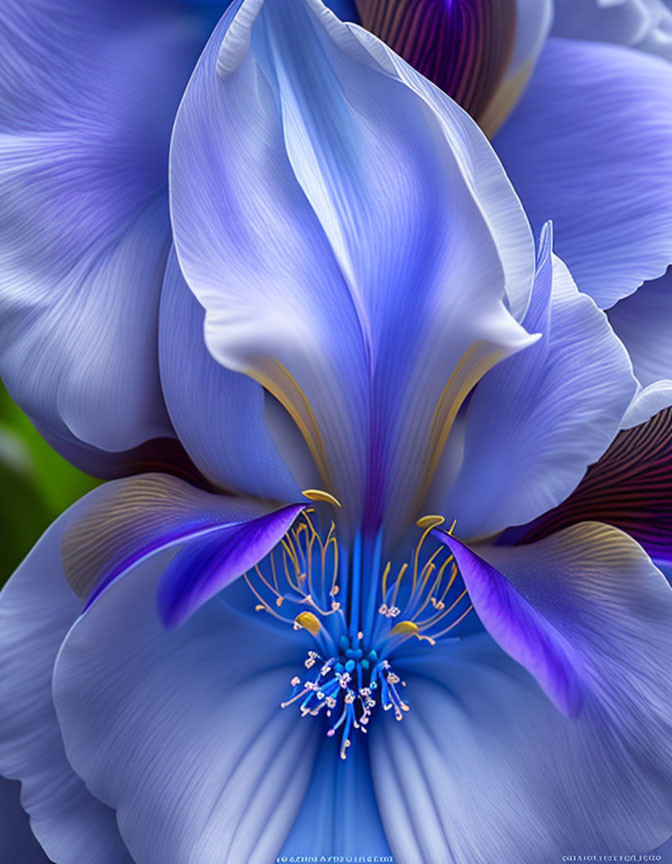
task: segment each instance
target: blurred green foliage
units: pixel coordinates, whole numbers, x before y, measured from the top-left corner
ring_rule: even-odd
[[[37,432],[28,417],[15,405],[0,382],[0,586],[6,580],[50,523],[73,502],[100,482],[77,470],[54,451]]]

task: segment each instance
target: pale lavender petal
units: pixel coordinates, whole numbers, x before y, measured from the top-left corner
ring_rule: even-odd
[[[627,348],[631,358],[636,376],[642,385],[646,387],[659,381],[672,379],[672,342],[669,331],[672,318],[672,267],[664,276],[657,280],[645,283],[632,295],[622,300],[609,310],[609,320],[616,333]]]
[[[206,310],[205,335],[211,354],[224,365],[259,380],[285,406],[306,438],[326,488],[344,503],[344,520],[358,525],[363,511],[376,528],[384,516],[392,536],[404,525],[434,469],[457,409],[483,371],[531,341],[506,308],[525,308],[533,275],[531,236],[519,203],[488,144],[474,123],[447,97],[365,30],[342,24],[316,0],[243,2],[227,33],[225,24],[214,34],[190,82],[176,122],[171,151],[171,202],[177,252],[186,281]]]
[[[411,707],[400,724],[387,714],[370,731],[372,771],[381,814],[395,860],[433,864],[491,864],[497,862],[540,864],[591,849],[591,854],[622,856],[646,853],[669,836],[672,825],[672,754],[670,750],[669,620],[650,631],[647,616],[655,617],[660,592],[647,590],[640,582],[630,593],[629,610],[638,609],[639,629],[616,613],[607,636],[611,648],[609,684],[575,721],[565,716],[543,695],[533,678],[483,634],[441,644],[401,666]],[[629,576],[621,572],[618,579],[622,584]]]
[[[577,39],[606,41],[629,46],[672,60],[672,4],[668,0],[595,0],[556,0],[553,33]]]
[[[500,541],[508,545],[515,542],[530,543],[583,521],[597,521],[616,526],[635,539],[656,562],[672,563],[672,412],[668,407],[642,424],[621,432],[601,459],[587,471],[586,475],[573,494],[560,505],[532,522],[504,535]],[[666,392],[662,390],[657,394],[645,391],[641,395],[642,402],[664,398]],[[656,406],[649,403],[649,410]],[[633,411],[637,410],[637,399]]]
[[[72,628],[60,653],[54,673],[54,699],[69,759],[95,795],[116,810],[120,832],[134,860],[147,864],[182,864],[186,861],[223,864],[267,864],[277,856],[305,797],[322,729],[279,707],[305,656],[307,634],[276,628],[217,602],[206,605],[179,629],[165,630],[154,610],[157,586],[171,553],[160,555],[135,567],[128,579],[117,580]]]
[[[456,521],[459,535],[465,539],[488,537],[512,525],[525,523],[559,504],[576,488],[589,465],[597,461],[614,439],[637,386],[626,350],[612,331],[605,314],[598,309],[591,298],[579,292],[563,262],[551,254],[551,232],[544,232],[539,267],[530,307],[523,323],[528,331],[542,333],[539,342],[498,365],[477,385],[466,414],[464,458],[456,481],[437,511]]]
[[[168,261],[162,294],[159,327],[159,358],[162,386],[168,412],[181,442],[200,469],[211,481],[225,488],[262,498],[278,500],[296,499],[299,492],[297,484],[280,454],[267,426],[269,407],[262,386],[244,375],[227,370],[210,355],[204,342],[203,329],[205,312],[187,286],[180,272],[173,250]],[[312,487],[318,479],[313,476],[302,488]]]
[[[60,556],[60,542],[68,519],[79,515],[88,502],[85,497],[49,529],[0,593],[0,774],[22,782],[22,805],[31,817],[32,829],[50,858],[62,864],[130,864],[131,860],[118,834],[114,812],[91,795],[66,758],[51,693],[53,666],[63,639],[80,612],[82,603],[67,584]]]
[[[4,47],[0,68],[0,355],[0,372],[12,396],[32,417],[56,433],[105,450],[122,451],[171,432],[161,394],[156,357],[158,301],[170,239],[167,198],[168,148],[174,113],[203,39],[201,16],[193,11],[144,2],[9,0],[0,10],[0,30]]]
[[[601,308],[608,308],[637,289],[642,282],[661,277],[672,260],[672,163],[668,156],[672,147],[672,65],[646,54],[611,45],[552,38],[546,44],[523,99],[493,142],[536,230],[551,218],[556,231],[556,251],[569,267],[581,291],[589,293]]]

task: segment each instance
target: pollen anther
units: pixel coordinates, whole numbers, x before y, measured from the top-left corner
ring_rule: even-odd
[[[394,634],[413,635],[417,635],[419,631],[418,626],[413,621],[405,620],[398,623],[393,627],[391,632]]]
[[[315,489],[302,490],[302,495],[310,500],[327,503],[337,508],[342,508],[342,506],[338,499],[330,493],[323,490]]]
[[[434,528],[439,526],[445,523],[445,517],[438,515],[425,515],[416,521],[416,526],[422,529],[431,527]]]
[[[303,612],[296,616],[294,623],[295,630],[296,629],[304,628],[314,636],[315,636],[320,632],[321,626],[320,622],[314,614],[310,612]]]

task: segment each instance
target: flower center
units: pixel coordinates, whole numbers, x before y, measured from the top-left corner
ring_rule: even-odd
[[[352,729],[365,732],[377,704],[400,720],[409,707],[399,693],[405,684],[391,666],[391,655],[413,637],[432,645],[452,631],[473,609],[450,550],[439,541],[427,541],[432,531],[444,523],[443,517],[427,516],[417,522],[423,534],[408,558],[393,570],[392,561],[381,567],[382,532],[366,543],[359,534],[349,549],[338,543],[334,521],[325,533],[321,532],[315,510],[306,510],[272,553],[244,577],[259,602],[255,608],[310,634],[317,643],[304,662],[306,672],[291,678],[291,694],[281,707],[297,706],[303,716],[323,715],[330,720],[327,733],[331,738],[340,730],[340,756],[345,759]]]
[[[374,649],[367,651],[363,646],[363,633],[359,632],[352,640],[344,634],[340,639],[338,656],[326,659],[315,651],[309,651],[304,665],[307,673],[303,680],[297,675],[291,681],[293,691],[290,699],[282,704],[282,709],[298,702],[302,716],[316,716],[323,710],[327,718],[334,718],[327,733],[331,738],[341,729],[340,755],[344,760],[351,745],[350,733],[353,728],[365,733],[378,699],[384,710],[394,710],[397,720],[402,720],[402,712],[410,710],[407,704],[400,696],[396,685],[406,685],[393,670],[389,661],[380,658]]]

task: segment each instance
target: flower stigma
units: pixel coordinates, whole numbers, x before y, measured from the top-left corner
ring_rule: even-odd
[[[412,638],[432,645],[455,629],[473,608],[449,548],[429,536],[432,531],[444,524],[443,516],[425,516],[416,523],[423,533],[408,558],[395,568],[390,560],[381,568],[382,531],[368,543],[358,533],[349,547],[339,544],[333,519],[324,532],[319,514],[312,507],[305,510],[275,549],[243,577],[258,600],[256,609],[310,634],[316,644],[308,651],[301,673],[290,679],[291,692],[281,708],[297,707],[303,717],[323,715],[328,721],[327,736],[340,736],[340,757],[345,760],[354,729],[364,734],[378,705],[401,721],[410,707],[402,694],[406,684],[393,667],[392,654]],[[310,500],[340,506],[332,496],[319,490],[308,490]]]

